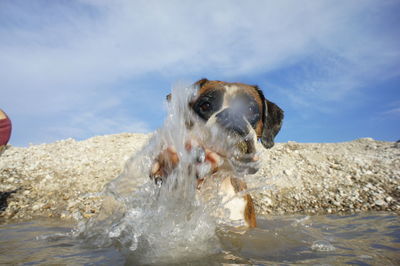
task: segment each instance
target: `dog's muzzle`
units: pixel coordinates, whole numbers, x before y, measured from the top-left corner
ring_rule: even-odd
[[[245,119],[241,113],[237,112],[230,108],[227,108],[216,114],[216,122],[230,133],[233,133],[241,137],[244,137],[249,134],[249,130],[247,121]]]

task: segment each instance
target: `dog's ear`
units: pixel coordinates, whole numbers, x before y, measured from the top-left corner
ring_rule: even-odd
[[[203,86],[208,82],[208,79],[204,78],[202,79],[201,79],[195,83],[193,84],[197,86],[198,86],[199,89]]]
[[[263,121],[263,126],[261,138],[261,142],[265,148],[269,149],[274,146],[274,139],[276,135],[277,135],[281,128],[284,115],[284,111],[278,106],[274,103],[266,99],[264,101],[265,105]]]

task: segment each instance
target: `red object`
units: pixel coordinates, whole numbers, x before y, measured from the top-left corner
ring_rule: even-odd
[[[5,113],[0,109],[0,146],[6,145],[8,142],[10,138],[12,129],[12,125],[11,121]]]

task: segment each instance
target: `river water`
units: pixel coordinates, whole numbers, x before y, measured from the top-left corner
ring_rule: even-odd
[[[328,265],[348,264],[363,265],[400,265],[400,217],[396,215],[387,213],[369,213],[363,214],[344,216],[331,215],[327,216],[282,216],[258,217],[258,227],[244,232],[235,232],[231,230],[219,228],[216,233],[218,243],[212,251],[204,255],[198,254],[192,258],[187,257],[175,258],[166,262],[174,265],[202,265],[245,264],[270,265],[275,264],[288,265],[295,264]],[[12,223],[0,225],[0,264],[35,265],[40,264],[97,265],[134,265],[143,264],[141,260],[122,251],[120,246],[116,244],[106,247],[95,247],[83,239],[74,237],[72,232],[74,225],[61,220],[35,220],[30,222]],[[152,264],[159,265],[166,265],[165,261],[159,261]],[[171,255],[177,252],[171,250]]]

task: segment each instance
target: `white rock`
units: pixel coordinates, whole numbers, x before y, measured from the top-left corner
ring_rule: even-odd
[[[375,203],[374,201],[375,205],[381,206],[386,205],[386,202],[380,199],[376,200]]]
[[[263,198],[264,203],[265,201],[266,206],[272,206],[273,204],[272,199],[270,199],[270,198],[266,196],[266,197]]]
[[[393,198],[390,196],[389,196],[385,198],[385,201],[389,203],[393,201]]]
[[[41,204],[36,204],[32,206],[32,210],[35,211],[39,210],[43,205]]]
[[[284,174],[288,176],[291,176],[292,175],[292,171],[288,169],[287,169],[283,171]]]

